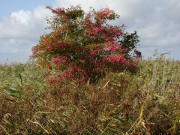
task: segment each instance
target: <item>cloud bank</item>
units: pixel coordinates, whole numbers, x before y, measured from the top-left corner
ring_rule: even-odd
[[[40,36],[45,32],[46,22],[45,18],[50,15],[50,11],[47,10],[43,7],[36,7],[33,12],[22,10],[21,10],[17,12],[12,12],[10,16],[4,17],[0,23],[0,63],[4,63],[8,60],[10,62],[14,61],[19,62],[26,62],[31,54],[31,48],[38,43],[39,39]]]
[[[107,7],[107,6],[118,14],[120,15],[120,19],[116,20],[111,24],[120,25],[124,24],[129,27],[127,27],[127,31],[131,32],[136,30],[140,38],[140,44],[139,49],[145,57],[151,56],[156,48],[160,53],[169,52],[171,51],[171,56],[180,61],[180,55],[178,51],[180,48],[180,14],[180,0],[116,0],[66,0],[55,0],[51,6],[54,8],[59,7],[63,7],[67,8],[71,5],[76,5],[81,4],[82,9],[86,12],[88,12],[91,6],[96,10]],[[0,23],[0,63],[5,62],[5,57],[9,57],[9,61],[27,61],[31,52],[31,47],[37,44],[40,36],[46,32],[45,27],[47,26],[45,18],[52,15],[43,5],[38,7],[34,8],[33,12],[22,10],[16,12],[12,12],[10,16],[4,17]]]

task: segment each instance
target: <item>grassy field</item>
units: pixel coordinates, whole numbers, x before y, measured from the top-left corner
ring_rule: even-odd
[[[164,55],[160,56],[155,56],[155,58],[146,60],[140,61],[139,66],[139,70],[137,74],[133,75],[126,71],[119,73],[110,73],[97,84],[93,85],[88,84],[84,87],[76,86],[72,84],[62,86],[58,84],[47,84],[44,80],[46,73],[41,69],[35,69],[35,62],[23,64],[0,65],[0,135],[50,135],[63,135],[70,134],[74,135],[78,134],[87,135],[117,135],[161,135],[169,134],[176,135],[180,134],[180,61],[169,60],[164,58]]]

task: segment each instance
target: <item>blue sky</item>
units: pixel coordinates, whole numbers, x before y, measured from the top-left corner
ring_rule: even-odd
[[[120,19],[110,23],[121,26],[120,25],[124,24],[128,26],[127,31],[130,32],[136,30],[140,38],[140,45],[138,48],[142,53],[145,59],[146,58],[152,55],[156,48],[158,53],[162,53],[171,52],[167,56],[175,59],[176,60],[180,60],[180,19],[180,0],[1,0],[0,3],[0,64],[8,63],[13,62],[24,62],[28,61],[31,54],[31,48],[38,43],[40,36],[46,32],[49,32],[44,28],[47,26],[45,18],[52,15],[49,10],[45,9],[45,5],[49,5],[54,8],[59,7],[63,7],[67,8],[71,5],[81,4],[82,9],[86,12],[88,12],[91,6],[97,10],[104,8],[107,6],[114,11],[120,15]]]
[[[28,10],[33,11],[35,7],[40,6],[47,5],[45,4],[50,5],[53,3],[53,0],[1,0],[0,3],[0,11],[1,9],[0,16],[1,20],[3,16],[10,16],[12,12],[16,12],[20,10]]]

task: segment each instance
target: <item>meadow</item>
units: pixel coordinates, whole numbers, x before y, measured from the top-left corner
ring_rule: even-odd
[[[45,81],[47,74],[44,70],[35,68],[36,61],[32,61],[24,64],[13,63],[9,65],[0,65],[0,135],[65,135],[70,134],[74,135],[78,134],[87,135],[117,135],[162,135],[169,134],[176,135],[180,134],[180,61],[176,61],[172,59],[166,59],[164,54],[138,62],[138,71],[136,74],[132,74],[127,71],[125,71],[118,73],[110,73],[96,84],[86,84],[84,87],[71,84],[61,85],[57,83],[49,84]]]

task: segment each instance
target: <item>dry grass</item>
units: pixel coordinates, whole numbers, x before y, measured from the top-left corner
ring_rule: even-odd
[[[40,135],[44,134],[61,135],[71,134],[74,135],[78,134],[89,135],[99,134],[108,135],[116,134],[123,135],[149,135],[180,134],[180,62],[172,60],[165,60],[164,55],[156,57],[154,60],[150,59],[141,61],[139,65],[139,71],[135,76],[126,71],[119,73],[110,73],[96,85],[90,85],[88,84],[84,87],[77,86],[70,84],[62,86],[58,84],[54,84],[48,85],[43,79],[46,75],[44,71],[34,67],[34,63],[28,63],[23,65],[19,64],[6,65],[0,66],[0,134],[25,135]]]

